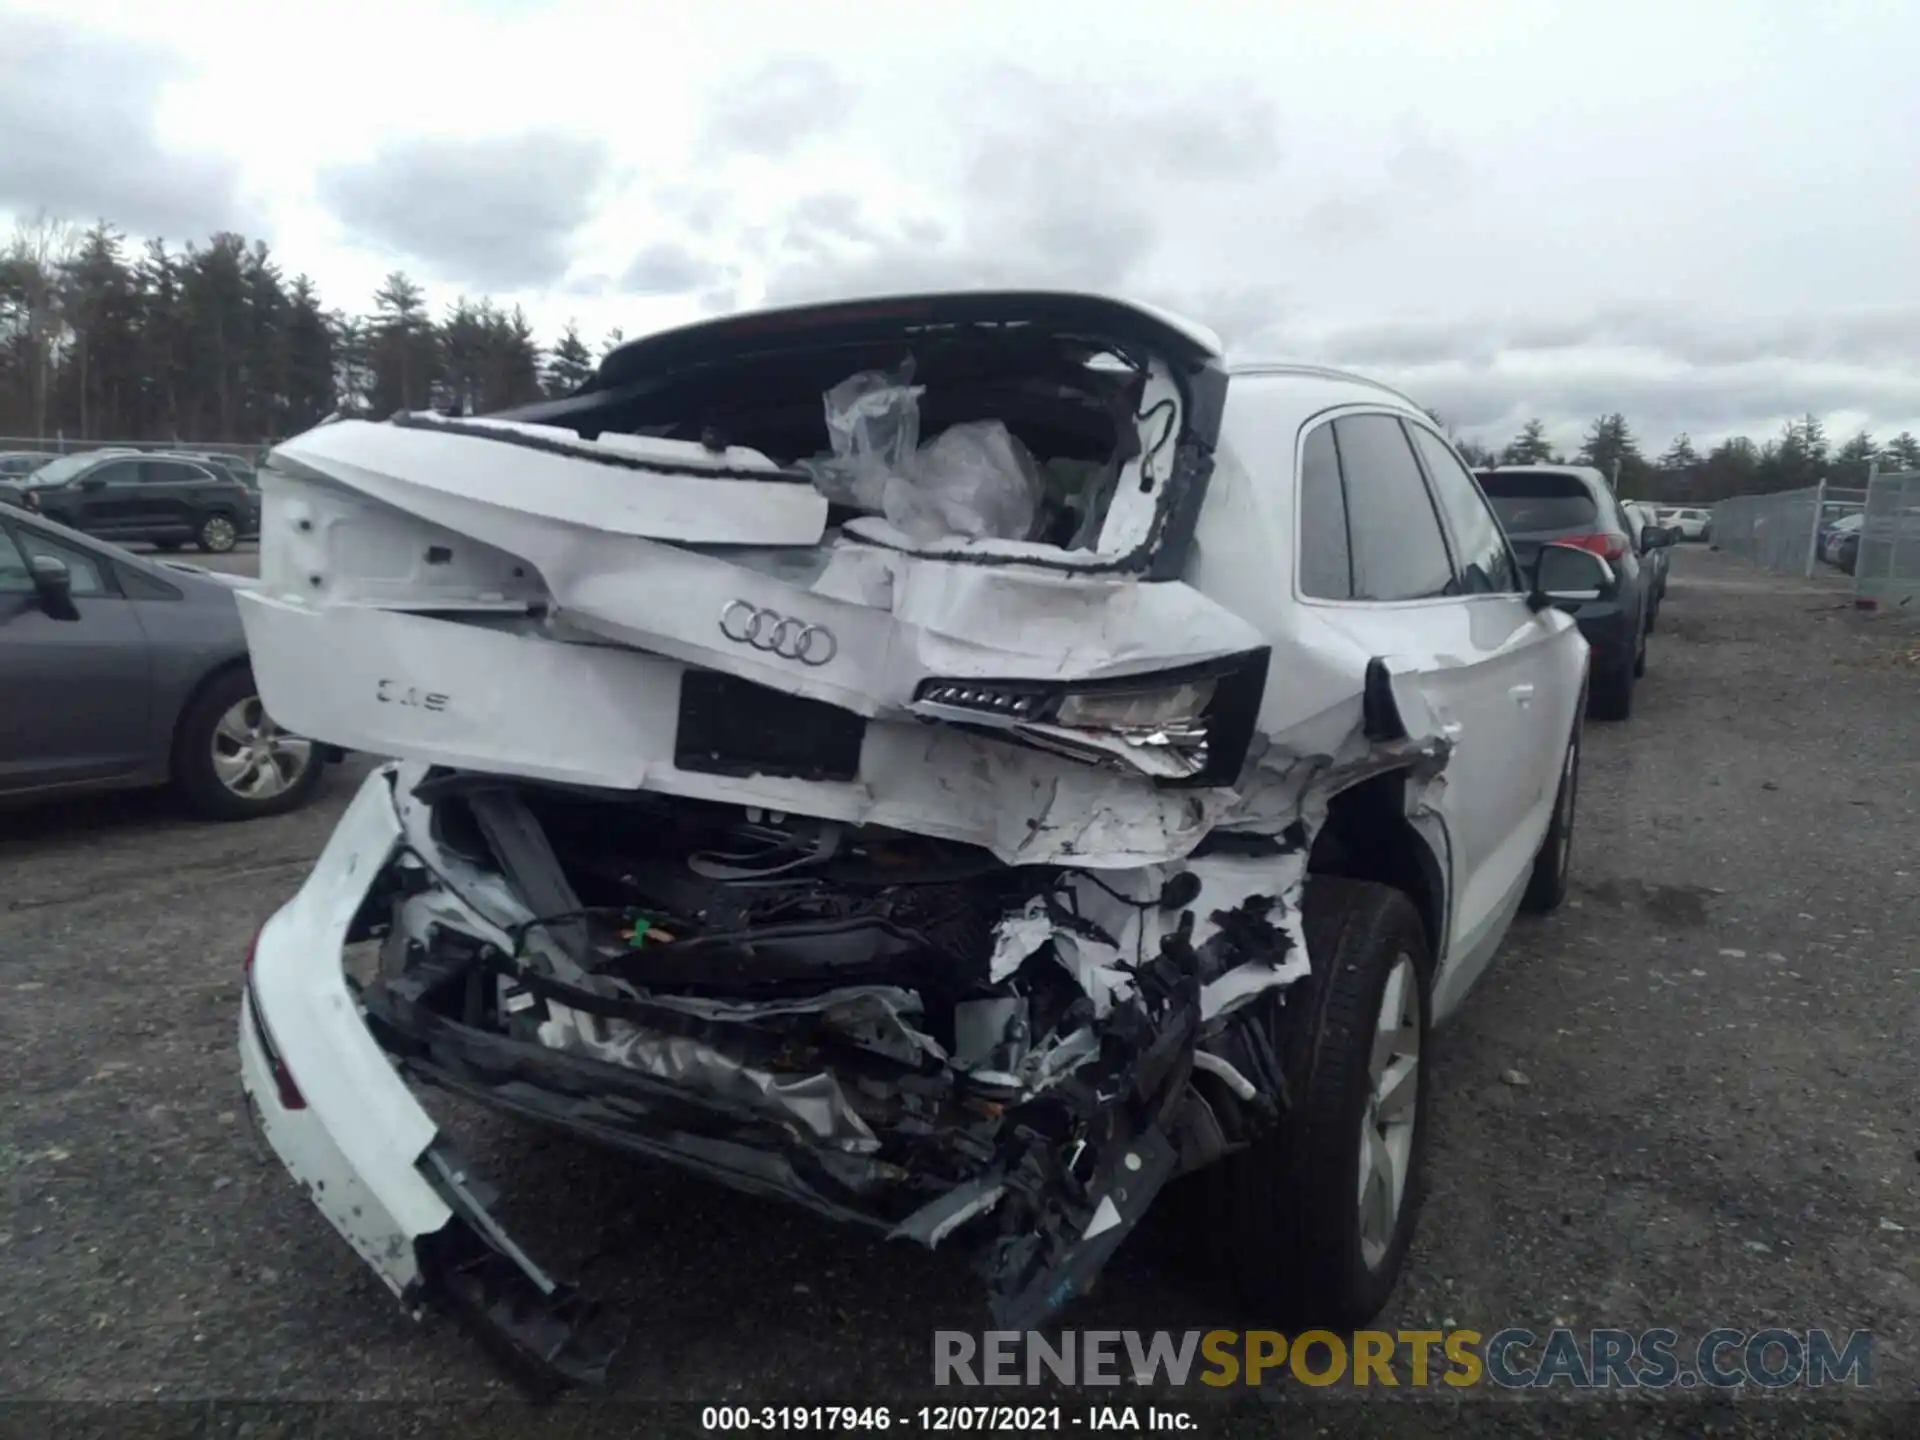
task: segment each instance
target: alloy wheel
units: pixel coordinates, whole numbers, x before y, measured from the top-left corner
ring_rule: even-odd
[[[1360,1245],[1363,1261],[1370,1270],[1380,1265],[1391,1247],[1406,1192],[1415,1135],[1420,1064],[1421,991],[1413,959],[1403,951],[1396,956],[1382,992],[1369,1066],[1370,1087],[1363,1115],[1357,1182]]]
[[[313,742],[283,732],[267,715],[257,696],[242,700],[229,708],[215,727],[211,741],[213,772],[224,788],[241,799],[258,802],[275,798],[298,784],[315,761]]]

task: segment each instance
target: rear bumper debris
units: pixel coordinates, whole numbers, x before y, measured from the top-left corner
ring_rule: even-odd
[[[453,813],[488,781],[392,764],[370,775],[303,889],[262,931],[251,966],[239,1035],[243,1080],[267,1141],[333,1225],[408,1307],[434,1302],[468,1323],[521,1374],[545,1386],[603,1382],[623,1328],[520,1249],[492,1217],[487,1193],[407,1088],[411,1078],[521,1117],[922,1244],[964,1243],[974,1254],[997,1326],[1033,1328],[1086,1289],[1168,1180],[1257,1138],[1285,1109],[1285,1084],[1259,1030],[1242,1028],[1258,1001],[1306,972],[1296,906],[1305,871],[1305,831],[1174,864],[1100,873],[990,867],[967,882],[931,881],[869,928],[816,947],[799,925],[760,928],[758,978],[733,976],[726,946],[658,944],[661,988],[640,990],[596,956],[591,907],[546,890],[543,902],[586,917],[541,923],[518,897],[573,883],[525,804],[510,795],[473,808],[504,874],[475,863],[473,837],[442,849]],[[349,977],[348,953],[378,941],[380,975]],[[941,908],[972,893],[1000,908],[986,917]],[[704,994],[669,979],[718,975]]]

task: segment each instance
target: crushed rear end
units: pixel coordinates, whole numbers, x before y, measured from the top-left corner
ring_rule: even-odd
[[[268,1139],[328,1218],[405,1301],[445,1300],[538,1374],[575,1382],[603,1377],[618,1329],[500,1231],[478,1182],[408,1089],[407,1079],[925,1245],[966,1244],[981,1270],[997,1325],[1030,1328],[1084,1289],[1170,1178],[1249,1143],[1275,1122],[1286,1096],[1259,1002],[1306,972],[1297,905],[1320,799],[1363,770],[1406,764],[1417,739],[1301,756],[1273,743],[1267,638],[1183,576],[1212,471],[1225,378],[1206,338],[1135,307],[1079,297],[980,294],[754,316],[636,342],[579,394],[505,417],[332,423],[279,447],[264,475],[263,585],[240,596],[262,694],[280,722],[333,743],[401,759],[370,776],[304,887],[258,939],[241,1023],[242,1074]]]

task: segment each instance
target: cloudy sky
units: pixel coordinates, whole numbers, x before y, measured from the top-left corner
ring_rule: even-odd
[[[111,219],[135,234],[181,239],[230,228],[268,239],[288,269],[311,273],[330,303],[360,309],[384,272],[405,267],[441,302],[463,292],[521,302],[549,338],[572,316],[591,339],[617,324],[630,335],[741,306],[941,285],[1036,284],[1121,291],[1192,313],[1245,353],[1333,360],[1397,380],[1477,439],[1499,441],[1536,413],[1570,446],[1592,414],[1619,408],[1654,451],[1675,434],[1773,433],[1786,416],[1811,408],[1836,430],[1920,428],[1920,8],[1907,1],[1453,0],[1448,4],[1084,0],[672,5],[601,0],[284,0],[272,5],[221,0],[0,0],[0,212]]]

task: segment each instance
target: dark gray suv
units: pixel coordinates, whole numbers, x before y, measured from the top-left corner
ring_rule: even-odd
[[[258,533],[259,505],[257,493],[222,467],[200,460],[153,453],[116,451],[82,453],[61,457],[7,483],[13,503],[90,535],[122,542],[145,541],[173,551],[190,542],[211,553],[230,552],[242,538]]]
[[[1575,545],[1603,557],[1615,573],[1616,587],[1611,593],[1575,606],[1572,612],[1590,647],[1589,711],[1597,720],[1624,720],[1630,716],[1635,683],[1646,671],[1648,638],[1656,604],[1657,571],[1650,558],[1653,551],[1673,544],[1672,533],[1658,526],[1633,522],[1599,470],[1583,466],[1541,464],[1500,466],[1475,472],[1483,490],[1500,520],[1523,570],[1530,569],[1545,544]]]

